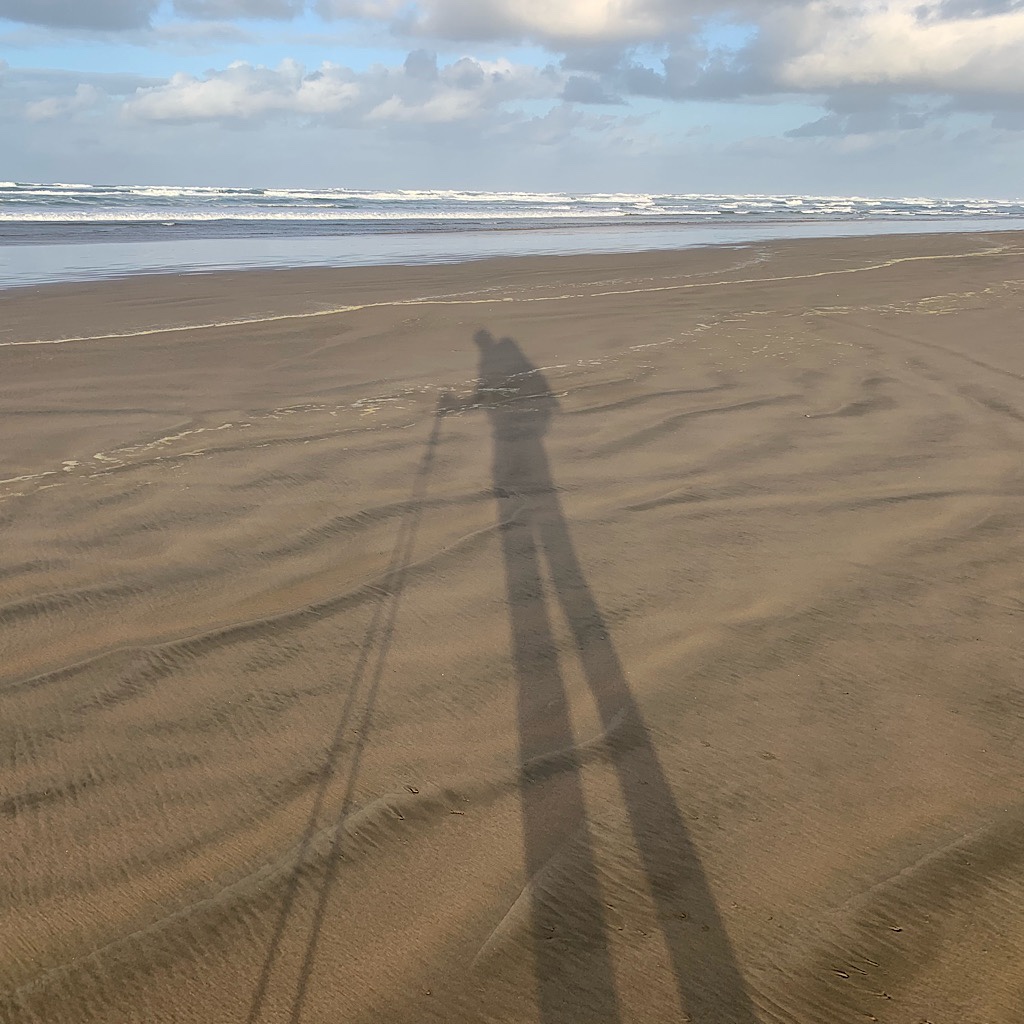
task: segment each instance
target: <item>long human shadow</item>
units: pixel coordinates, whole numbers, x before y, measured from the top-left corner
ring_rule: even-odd
[[[520,756],[526,768],[521,794],[526,868],[529,876],[532,938],[542,1024],[620,1021],[604,913],[579,764],[571,757],[559,760],[560,771],[533,772],[529,766],[548,763],[543,756],[571,750],[576,743],[552,630],[544,574],[568,625],[579,662],[605,729],[617,732],[614,768],[667,951],[681,1009],[696,1024],[757,1024],[758,1016],[748,994],[703,867],[574,546],[543,441],[558,404],[546,380],[511,338],[496,339],[484,330],[474,337],[480,353],[477,404],[488,410],[493,440],[493,486],[498,506],[513,657],[518,685],[517,709]],[[571,892],[558,891],[571,878]]]

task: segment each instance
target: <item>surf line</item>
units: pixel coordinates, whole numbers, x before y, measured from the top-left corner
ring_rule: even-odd
[[[900,264],[926,261],[968,259],[1003,254],[1022,254],[1009,246],[1001,246],[967,253],[932,254],[893,258],[879,263],[799,274],[693,282],[645,287],[616,289],[587,293],[525,297],[504,296],[484,298],[442,298],[424,297],[339,306],[322,310],[152,328],[129,332],[45,339],[0,341],[0,347],[13,347],[53,345],[132,338],[335,316],[372,309],[421,306],[490,305],[505,303],[525,304],[628,295],[713,288],[733,285],[764,284],[821,278],[886,269]]]

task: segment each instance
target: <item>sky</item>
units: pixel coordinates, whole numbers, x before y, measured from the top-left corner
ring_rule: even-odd
[[[431,188],[549,191],[762,193],[882,196],[1021,197],[1024,193],[1024,0],[392,0],[0,0],[0,180],[278,187]]]

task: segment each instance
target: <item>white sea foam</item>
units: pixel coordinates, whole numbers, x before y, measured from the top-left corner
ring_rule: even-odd
[[[126,221],[166,224],[184,222],[235,221],[249,222],[314,221],[350,221],[479,220],[536,220],[567,219],[588,220],[628,216],[627,210],[593,211],[564,209],[547,211],[502,210],[498,211],[449,211],[429,213],[397,210],[337,210],[323,211],[299,209],[284,211],[227,211],[206,212],[190,210],[175,211],[173,221],[169,221],[167,211],[139,210],[128,214],[120,210],[88,211],[72,211],[64,210],[37,212],[0,211],[0,222],[55,223],[122,223]]]
[[[485,210],[492,215],[506,212],[599,209],[601,213],[649,211],[668,215],[714,211],[721,213],[760,211],[869,214],[873,212],[910,213],[933,209],[964,215],[982,212],[1024,214],[1024,200],[971,198],[823,196],[789,194],[645,193],[621,192],[597,193],[407,189],[387,190],[331,188],[298,189],[160,185],[105,185],[1,182],[0,187],[0,212],[35,213],[78,207],[99,217],[113,209],[130,218],[157,211],[165,218],[172,207],[176,219],[194,209],[225,211],[244,208],[252,219],[276,212],[315,208],[399,212],[404,209],[430,210],[440,217],[457,213],[460,209]]]
[[[1024,200],[973,198],[826,196],[792,194],[665,192],[542,192],[459,189],[256,188],[166,184],[101,184],[0,182],[0,286],[133,273],[263,265],[353,265],[472,258],[509,252],[616,251],[760,238],[788,232],[794,237],[832,233],[965,229],[976,230],[1024,226]]]

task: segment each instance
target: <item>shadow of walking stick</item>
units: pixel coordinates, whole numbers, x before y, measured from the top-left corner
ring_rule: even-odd
[[[422,516],[423,502],[438,446],[445,407],[443,398],[435,409],[431,431],[417,471],[386,570],[378,583],[372,613],[329,746],[309,815],[299,843],[296,866],[289,878],[250,1006],[246,1024],[256,1024],[261,1019],[271,978],[290,922],[293,916],[301,882],[301,870],[319,830],[318,823],[326,812],[330,787],[339,777],[339,771],[346,748],[351,750],[348,772],[334,822],[339,827],[352,810],[356,786],[385,667],[397,622],[398,612]],[[300,1020],[308,991],[330,894],[336,882],[341,860],[341,851],[337,835],[329,851],[299,971],[288,1020],[296,1024]],[[345,743],[350,726],[354,726],[354,740]],[[365,693],[360,711],[356,712],[360,696]]]

